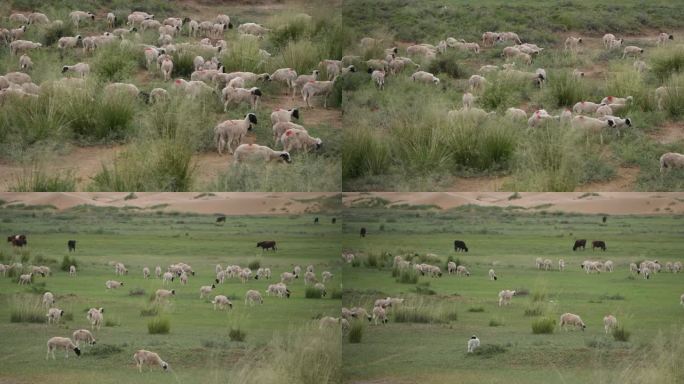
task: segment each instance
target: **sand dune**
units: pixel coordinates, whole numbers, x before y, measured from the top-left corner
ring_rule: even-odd
[[[124,207],[129,206],[141,208],[152,208],[156,210],[188,212],[208,214],[242,215],[259,214],[286,214],[312,212],[321,211],[320,199],[335,196],[335,193],[215,193],[211,194],[189,193],[172,193],[168,192],[158,193],[136,193],[133,199],[127,199],[128,193],[105,193],[99,192],[65,193],[0,193],[0,198],[8,204],[43,205],[50,205],[59,210],[64,210],[80,205]]]
[[[481,206],[496,206],[500,207],[517,206],[532,210],[539,210],[572,212],[594,214],[602,213],[609,214],[679,214],[684,213],[684,193],[626,192],[603,192],[595,194],[579,193],[522,193],[518,194],[490,192],[483,193],[473,192],[456,193],[450,192],[438,193],[344,193],[343,202],[345,206],[361,206],[375,198],[379,198],[389,201],[389,206],[393,206],[405,204],[412,205],[433,205],[442,209],[448,209],[470,204]]]

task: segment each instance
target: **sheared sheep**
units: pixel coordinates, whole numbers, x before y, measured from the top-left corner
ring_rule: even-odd
[[[19,61],[21,70],[28,71],[33,69],[33,63],[31,59],[28,55],[24,54],[20,57]]]
[[[64,348],[66,355],[67,359],[69,350],[73,350],[76,355],[80,356],[81,352],[78,346],[75,345],[69,338],[59,337],[51,337],[47,342],[47,349],[46,360],[49,360],[50,353],[55,361],[55,356],[54,351],[59,348]]]
[[[15,23],[22,25],[20,24],[29,24],[30,22],[29,18],[23,14],[19,13],[12,13],[9,17],[9,21]]]
[[[384,90],[385,80],[385,74],[386,74],[384,70],[373,70],[369,69],[370,72],[371,70],[371,79],[375,85],[379,90]]]
[[[42,304],[48,308],[50,308],[55,302],[54,296],[50,291],[43,293]]]
[[[527,118],[526,112],[524,110],[516,108],[508,108],[505,113],[505,116],[510,120],[526,120]]]
[[[456,270],[456,275],[459,276],[463,275],[468,276],[470,276],[470,273],[465,266],[461,265],[459,265]]]
[[[288,129],[281,136],[280,140],[286,152],[290,153],[294,150],[307,152],[320,149],[323,143],[320,138],[311,137],[306,130],[294,129]]]
[[[20,53],[24,53],[32,49],[36,49],[42,47],[42,44],[30,41],[24,40],[16,40],[10,43],[10,55],[16,55]]]
[[[20,285],[31,284],[32,280],[32,274],[30,273],[28,274],[21,274],[19,277],[18,284]]]
[[[272,81],[276,81],[281,82],[286,84],[288,90],[291,90],[294,96],[295,88],[296,88],[295,83],[298,77],[297,73],[294,69],[290,68],[280,68],[273,72],[270,77]]]
[[[140,373],[142,373],[142,367],[144,364],[151,365],[159,365],[162,369],[166,371],[169,367],[168,363],[162,360],[157,353],[156,353],[141,349],[136,352],[133,357],[135,361]]]
[[[569,50],[574,53],[576,53],[579,47],[582,43],[583,42],[581,37],[579,38],[573,37],[571,36],[567,38],[566,37],[564,49],[567,50],[565,51]]]
[[[91,332],[86,329],[80,329],[73,332],[72,337],[77,347],[79,347],[80,342],[82,341],[86,344],[92,345],[96,344],[96,340],[92,334]]]
[[[567,332],[567,326],[573,326],[574,328],[581,327],[583,332],[586,327],[585,323],[581,320],[580,316],[570,313],[564,313],[560,318],[559,323],[559,327],[564,328]]]
[[[75,276],[76,274],[76,266],[72,265],[69,268],[69,275],[71,276]]]
[[[80,22],[90,20],[95,20],[95,16],[93,13],[89,12],[78,11],[74,11],[69,14],[71,20],[77,29],[78,29]]]
[[[239,105],[242,103],[248,104],[252,110],[257,110],[263,92],[258,87],[253,87],[249,89],[241,88],[234,88],[230,86],[226,86],[222,91],[222,98],[224,106],[224,112],[227,112],[228,106],[234,104]]]
[[[479,90],[483,90],[486,84],[487,84],[487,80],[483,77],[479,75],[472,75],[469,79],[468,83],[471,91]]]
[[[223,148],[227,146],[230,154],[233,154],[248,131],[252,130],[253,125],[257,125],[257,116],[253,113],[248,113],[243,120],[226,120],[216,125],[214,129],[214,140],[216,143],[219,155],[222,155]],[[235,150],[233,147],[235,144]]]
[[[498,40],[499,42],[499,33],[487,31],[483,33],[482,38],[482,45],[486,47],[487,46],[493,46]]]
[[[263,304],[263,299],[261,295],[258,291],[254,290],[250,290],[246,292],[245,297],[245,305],[250,304],[248,305],[252,306],[256,303]]]

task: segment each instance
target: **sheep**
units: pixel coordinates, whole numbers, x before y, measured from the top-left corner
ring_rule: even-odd
[[[498,66],[494,65],[484,65],[479,68],[478,73],[483,74],[499,71],[500,69]]]
[[[510,47],[505,47],[502,51],[502,55],[506,60],[514,58],[521,54],[522,52],[516,47],[508,46]]]
[[[55,302],[54,296],[50,291],[43,293],[42,304],[48,308],[50,308]]]
[[[174,280],[174,275],[170,272],[165,272],[163,275],[162,280],[163,278],[163,284],[166,285]],[[160,270],[161,272],[161,269]]]
[[[134,84],[124,83],[111,83],[104,87],[103,92],[106,96],[110,96],[116,94],[127,94],[132,97],[137,97],[143,94],[139,90]]]
[[[160,35],[167,35],[171,37],[174,37],[177,32],[179,31],[179,26],[165,25],[166,24],[159,26],[157,29]]]
[[[214,305],[214,310],[216,310],[218,305],[218,309],[223,310],[227,305],[231,310],[232,308],[232,302],[224,295],[218,295],[213,298],[215,299],[210,302]]]
[[[602,37],[602,41],[605,49],[606,48],[609,49],[611,41],[617,40],[616,39],[615,35],[608,33]]]
[[[673,263],[673,273],[678,273],[682,271],[682,263],[678,261],[677,261]]]
[[[636,57],[644,53],[644,49],[641,48],[636,46],[626,46],[623,51],[623,55],[622,57],[623,59],[628,55]]]
[[[124,28],[120,28],[114,29],[111,33],[111,34],[120,38],[123,38],[123,36],[127,35],[134,32],[137,32],[137,27],[133,27],[129,29]]]
[[[583,72],[577,69],[574,69],[572,73],[573,78],[576,79],[580,79],[584,77],[585,76],[585,72]]]
[[[406,47],[406,51],[409,56],[414,55],[422,56],[428,59],[433,59],[436,57],[437,51],[436,47],[428,45],[413,45]]]
[[[322,282],[325,283],[332,279],[333,275],[331,272],[327,271],[323,271],[321,275],[322,277]]]
[[[292,90],[292,95],[294,96],[296,86],[295,85],[298,76],[296,71],[291,68],[280,68],[273,72],[270,76],[271,80],[281,82],[286,84],[288,90]]]
[[[161,64],[161,70],[164,78],[164,82],[170,80],[173,69],[173,61],[169,59],[164,59]]]
[[[222,89],[222,98],[224,106],[224,112],[227,112],[229,105],[245,103],[249,105],[254,110],[258,110],[258,105],[262,95],[262,91],[258,87],[253,87],[249,89],[243,88],[234,88],[229,85]]]
[[[581,37],[579,38],[574,37],[570,36],[570,37],[566,38],[565,43],[564,50],[569,50],[573,53],[576,53],[579,47],[582,43],[583,42]]]
[[[288,129],[281,136],[280,140],[283,145],[284,150],[289,153],[295,150],[307,152],[320,149],[323,143],[320,138],[311,137],[306,130],[296,129]]]
[[[672,34],[664,33],[660,33],[657,37],[656,42],[658,46],[666,44],[669,40],[674,40],[674,36]]]
[[[630,263],[629,268],[630,268],[630,272],[631,274],[635,274],[638,273],[638,267],[636,263]]]
[[[447,265],[448,274],[456,273],[457,269],[457,266],[455,262],[449,261]]]
[[[332,92],[335,79],[331,81],[310,81],[302,86],[301,93],[303,100],[306,104],[308,108],[313,109],[309,102],[312,97],[322,95],[324,102],[324,108],[327,109],[327,101],[328,95]]]
[[[78,30],[79,25],[81,21],[94,20],[95,20],[95,16],[93,13],[89,12],[78,11],[74,11],[69,14],[70,19]]]
[[[175,296],[175,290],[158,289],[155,293],[155,300],[158,302],[162,302],[160,301],[164,300],[168,301],[168,297]]]
[[[371,75],[371,79],[375,85],[379,90],[384,90],[385,80],[385,71],[383,70],[372,70]],[[368,70],[371,71],[371,69]]]
[[[10,31],[10,36],[12,40],[16,40],[21,38],[23,35],[27,28],[27,26],[26,25],[22,25],[20,28],[12,29]]]
[[[28,274],[21,274],[19,277],[18,284],[21,285],[27,284],[31,284],[32,274],[30,273]]]
[[[31,41],[23,40],[16,40],[10,43],[10,51],[11,55],[16,55],[20,53],[24,53],[29,50],[38,48],[42,47],[42,43],[36,43]]]
[[[456,275],[459,276],[463,275],[468,276],[470,276],[470,273],[465,266],[461,265],[459,265],[456,270]]]
[[[12,13],[9,17],[9,21],[12,22],[19,24],[30,24],[30,21],[28,17],[23,14],[19,13]]]
[[[480,345],[480,341],[477,337],[477,336],[474,335],[468,340],[467,345],[467,353],[473,353]]]
[[[62,316],[64,316],[64,311],[58,308],[49,308],[47,315],[46,315],[48,323],[49,324],[53,323],[58,324]]]
[[[250,279],[252,271],[248,268],[245,268],[240,271],[239,276],[243,284],[245,283]]]
[[[72,337],[74,341],[76,346],[79,347],[80,342],[82,341],[86,344],[88,344],[92,345],[96,344],[96,340],[92,334],[91,332],[86,329],[80,329],[73,332]]]
[[[376,324],[374,325],[378,325],[378,320],[380,320],[382,324],[385,324],[389,322],[388,318],[387,317],[386,311],[383,307],[379,306],[375,306],[372,311],[372,318]]]
[[[76,274],[76,266],[72,265],[69,268],[69,275],[71,276],[75,276]]]
[[[665,86],[660,86],[662,87],[658,87],[655,91],[655,96],[659,110],[663,110],[665,106],[665,102],[668,100],[670,91],[670,88],[669,88]]]
[[[499,33],[487,31],[483,33],[482,38],[482,45],[486,47],[487,46],[493,46],[497,40],[498,42],[499,40]]]
[[[290,122],[294,120],[299,120],[299,109],[295,107],[287,110],[283,109],[279,109],[275,110],[271,113],[271,120],[272,126],[280,122]]]
[[[157,353],[156,353],[141,349],[135,352],[133,356],[140,373],[142,373],[142,367],[144,364],[151,365],[158,364],[163,370],[167,371],[169,367],[168,363],[162,360]]]
[[[173,43],[173,38],[171,35],[167,34],[160,34],[159,38],[157,39],[157,43],[162,46],[164,46],[169,45]]]
[[[118,275],[123,275],[128,273],[128,271],[124,264],[122,263],[116,263],[115,266],[115,274]]]
[[[573,112],[576,113],[583,113],[587,114],[592,113],[596,113],[596,110],[602,105],[588,101],[581,101],[576,103],[573,107]]]
[[[69,350],[73,350],[76,355],[80,356],[81,352],[78,346],[73,343],[71,339],[62,337],[51,337],[47,342],[47,349],[46,360],[48,360],[51,353],[54,361],[56,359],[54,353],[55,350],[59,348],[64,348],[66,355],[67,359]]]
[[[518,45],[517,48],[522,52],[531,55],[536,55],[540,54],[543,49],[534,44],[533,44],[525,43],[527,44]]]
[[[155,30],[154,29],[158,30],[161,25],[159,21],[151,19],[147,19],[140,22],[139,23],[143,32],[149,29]],[[136,24],[128,24],[133,26]]]
[[[633,96],[628,96],[624,98],[617,97],[611,96],[606,96],[601,100],[601,104],[604,104],[612,106],[617,104],[620,105],[626,105],[633,102]]]
[[[645,279],[650,279],[651,269],[648,267],[643,267],[638,270],[638,271],[644,278]]]
[[[516,291],[514,290],[503,290],[498,293],[499,300],[499,306],[506,305],[510,305],[511,300],[513,296],[515,296]]]
[[[662,155],[659,160],[660,164],[660,174],[665,173],[666,169],[679,168],[684,168],[684,155],[679,153],[669,152]]]
[[[212,286],[201,286],[200,289],[200,299],[204,298],[204,296],[209,294],[214,288],[216,288],[215,284],[210,285]]]
[[[245,305],[249,304],[251,306],[258,302],[259,304],[263,304],[263,299],[261,295],[258,291],[254,290],[250,290],[246,292],[245,297]]]
[[[411,75],[411,80],[415,82],[416,81],[421,82],[426,84],[430,84],[439,85],[440,83],[440,79],[428,72],[422,71],[417,71]]]
[[[315,289],[319,291],[320,291],[322,296],[325,297],[327,293],[326,290],[325,285],[321,283],[315,283],[314,286]]]
[[[326,70],[326,72],[328,76],[328,80],[332,80],[335,77],[340,75],[342,68],[342,62],[338,60],[324,60],[319,63],[319,66],[324,66]]]
[[[66,65],[62,67],[62,72],[63,74],[67,72],[73,72],[77,74],[81,77],[85,77],[89,74],[90,70],[90,66],[86,63],[79,62],[79,63],[72,65]]]
[[[420,68],[420,65],[414,62],[409,58],[403,57],[395,58],[388,63],[388,67],[391,74],[396,74],[402,71],[406,66],[411,65],[415,68]]]
[[[264,37],[262,36],[271,30],[255,23],[245,23],[240,25],[237,29],[239,33],[243,35],[247,34],[252,35],[259,37]]]
[[[487,84],[487,80],[483,77],[479,75],[473,75],[469,78],[468,83],[471,91],[479,90],[483,90],[484,86]]]
[[[513,32],[501,32],[498,37],[499,42],[500,41],[513,41],[517,44],[522,44],[521,40],[517,34]]]
[[[21,70],[28,71],[33,69],[33,63],[31,59],[28,55],[24,54],[20,57],[19,61]]]
[[[584,331],[586,327],[585,323],[581,320],[580,316],[570,313],[564,313],[560,318],[559,323],[559,327],[564,328],[567,332],[567,326],[573,326],[574,328],[581,327],[582,331]]]
[[[329,327],[333,327],[338,326],[336,325],[340,323],[341,318],[337,318],[329,316],[324,316],[326,317],[322,317],[319,321],[319,328],[322,329]]]
[[[488,273],[489,277],[490,280],[494,280],[494,281],[498,280],[498,276],[497,278],[495,271],[492,269],[490,269]]]
[[[531,128],[541,125],[546,122],[558,118],[557,116],[553,116],[548,114],[546,110],[541,109],[536,111],[532,114],[528,120],[528,126]]]
[[[116,22],[116,16],[114,13],[108,12],[110,13],[107,13],[106,17],[108,28],[112,28],[115,26]]]
[[[104,309],[102,308],[90,308],[87,314],[86,318],[91,324],[91,329],[94,329],[96,326],[98,330],[99,330],[103,321],[103,315]]]
[[[603,104],[602,102],[596,110],[595,113],[599,118],[608,115],[612,115],[613,113],[612,109],[611,108],[608,104]]]
[[[123,286],[125,284],[122,282],[111,280],[107,280],[109,281],[106,281],[105,285],[107,289],[116,289]]]
[[[294,92],[292,96],[294,99],[294,94],[296,93],[297,89],[301,89],[305,86],[304,85],[311,81],[317,81],[320,73],[318,70],[313,70],[311,75],[299,75],[296,79],[294,83]]]
[[[228,27],[227,28],[231,29],[233,28],[233,24],[231,23],[230,18],[228,15],[222,14],[218,14],[215,19],[216,23],[219,23],[224,25]]]
[[[505,116],[510,120],[526,120],[527,118],[526,112],[524,110],[516,108],[508,108],[505,113]]]
[[[230,154],[233,154],[248,131],[252,130],[253,125],[257,125],[257,116],[253,113],[248,113],[243,120],[226,120],[216,125],[214,129],[215,134],[213,139],[216,143],[219,155],[222,155],[223,148],[227,145]],[[235,149],[233,149],[233,144],[235,144]]]
[[[604,328],[607,335],[613,328],[614,330],[617,326],[617,319],[612,315],[607,315],[603,318]]]
[[[613,267],[614,269],[613,262],[610,260],[609,260],[604,263],[604,267],[607,272],[613,272]]]
[[[304,277],[305,285],[314,284],[317,280],[315,275],[313,272],[307,271]]]
[[[292,282],[295,278],[297,278],[299,277],[294,274],[289,272],[285,272],[281,274],[281,283],[288,283]]]
[[[150,103],[157,103],[168,100],[169,96],[167,91],[165,89],[161,88],[155,88],[150,91],[150,97],[149,95]]]

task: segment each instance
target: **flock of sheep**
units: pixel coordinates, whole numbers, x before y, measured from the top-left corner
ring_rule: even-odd
[[[396,298],[389,297],[375,300],[371,315],[362,307],[342,308],[342,315],[340,319],[344,330],[349,329],[349,321],[356,319],[365,319],[377,323],[385,324],[389,322],[388,313],[392,307],[396,307],[404,302],[404,298]],[[439,266],[422,263],[415,263],[405,260],[403,256],[399,255],[393,258],[393,268],[402,271],[413,269],[421,275],[436,278],[442,277],[442,272]],[[631,275],[641,274],[644,279],[649,279],[652,274],[660,272],[663,268],[658,261],[644,260],[638,264],[631,262],[629,266]],[[605,261],[585,260],[579,265],[587,274],[614,271],[614,263],[610,260]],[[578,328],[583,330],[587,327],[579,315],[571,313],[563,313],[559,319],[558,326],[567,331],[568,327]],[[468,277],[472,275],[465,266],[449,261],[447,265],[448,275]],[[504,289],[498,293],[498,307],[510,305],[517,291]],[[606,335],[618,326],[617,318],[611,313],[602,318]],[[538,270],[550,271],[553,267],[553,260],[539,257],[535,261],[535,265]],[[665,263],[664,271],[678,273],[682,272],[682,265],[680,261]],[[475,334],[467,342],[467,352],[472,354],[480,345],[480,341]],[[344,252],[341,259],[348,263],[352,263],[356,257],[353,253]],[[494,269],[489,269],[488,274],[489,280],[496,281],[498,277]],[[566,266],[565,260],[561,258],[558,262],[558,271],[563,272]],[[425,258],[436,259],[438,255],[428,253]],[[684,292],[680,298],[680,304],[684,307]]]
[[[474,106],[478,93],[482,93],[489,83],[486,76],[497,72],[499,78],[512,79],[529,82],[540,88],[550,80],[544,68],[537,68],[534,72],[516,69],[516,65],[531,66],[534,57],[541,54],[544,49],[534,44],[522,42],[518,34],[511,32],[487,32],[482,35],[482,48],[493,48],[499,43],[511,42],[515,45],[503,46],[501,56],[506,60],[502,66],[489,64],[481,66],[479,73],[471,76],[468,81],[468,89],[462,96],[462,108],[448,111],[448,118],[453,119],[471,119],[480,121],[496,115],[495,111],[489,112]],[[578,130],[598,132],[603,145],[603,131],[607,128],[615,129],[620,136],[620,129],[631,127],[633,123],[629,117],[617,115],[620,111],[626,109],[633,101],[633,96],[617,97],[608,95],[598,103],[587,101],[578,102],[572,109],[564,109],[554,116],[544,109],[537,110],[528,115],[526,111],[517,107],[511,107],[506,110],[505,117],[511,120],[527,120],[528,126],[533,128],[550,121],[556,121]],[[426,43],[410,45],[405,48],[407,57],[399,56],[399,48],[395,46],[384,49],[385,58],[379,59],[372,59],[365,61],[372,80],[378,89],[384,89],[387,77],[399,75],[406,67],[413,72],[410,77],[413,82],[439,86],[441,80],[433,74],[425,71],[411,58],[419,58],[424,62],[428,62],[452,49],[480,54],[481,50],[480,44],[450,37],[434,45]],[[660,156],[660,169],[661,173],[671,168],[684,168],[684,154],[669,152]],[[640,58],[644,53],[644,49],[636,46],[624,46],[622,58],[635,57],[634,70],[641,72],[648,70],[648,66]],[[659,110],[663,109],[671,91],[667,86],[660,86],[654,92]],[[571,37],[566,38],[564,49],[576,55],[583,43],[583,37]],[[622,47],[623,39],[618,39],[612,34],[606,34],[602,39],[605,49],[612,50]],[[383,41],[365,36],[360,42],[361,49],[365,51],[375,47],[382,47]],[[666,44],[674,39],[673,34],[661,33],[655,39],[658,46]],[[360,56],[344,56],[343,61],[351,63],[360,60]],[[584,78],[584,72],[574,68],[572,76],[577,79]]]
[[[79,329],[73,332],[71,338],[58,336],[48,339],[46,359],[51,356],[55,359],[55,350],[64,349],[68,359],[69,351],[73,351],[79,357],[81,353],[80,344],[93,345],[97,342],[92,332],[99,331],[104,321],[104,307],[93,307],[88,310],[86,317],[91,326],[91,330]],[[290,298],[291,292],[288,286],[303,275],[304,285],[320,291],[322,297],[327,294],[325,285],[335,276],[329,271],[322,271],[319,280],[312,265],[308,265],[304,271],[301,266],[296,265],[291,272],[283,272],[279,283],[269,284],[265,290],[266,295],[281,298]],[[177,278],[181,286],[186,285],[190,277],[196,275],[191,266],[185,263],[179,262],[168,266],[165,272],[157,265],[152,276],[151,269],[144,265],[141,271],[143,278],[147,279],[155,277],[161,281],[162,288],[156,290],[154,296],[155,304],[163,305],[176,295],[176,289],[167,289]],[[228,279],[239,279],[243,284],[252,279],[270,280],[272,275],[271,268],[261,267],[255,272],[249,268],[236,265],[222,266],[218,263],[215,268],[215,278],[211,285],[201,286],[199,290],[199,298],[203,299]],[[47,310],[47,325],[58,324],[66,312],[55,306],[55,295],[50,291],[43,293],[42,304]],[[143,365],[158,365],[166,371],[170,366],[156,353],[140,349],[133,356],[140,371]],[[30,266],[27,273],[19,275],[19,285],[31,284],[34,276],[50,277],[52,273],[48,266]],[[214,310],[233,309],[233,304],[227,295],[215,295],[211,302]],[[245,295],[245,306],[264,305],[264,298],[258,290],[248,290]],[[110,262],[116,276],[121,277],[128,275],[128,270],[124,264],[119,262]],[[23,270],[22,263],[15,263],[10,265],[0,264],[0,272],[4,276],[12,269]],[[124,286],[124,281],[108,280],[104,284],[107,290],[114,290]],[[330,317],[323,317],[319,322],[321,328],[331,326]],[[68,272],[70,277],[77,278],[77,266],[71,265]]]
[[[225,110],[244,104],[257,111],[263,93],[255,84],[261,81],[274,81],[283,84],[293,98],[298,91],[307,107],[312,108],[311,104],[313,97],[322,96],[325,108],[337,77],[356,70],[354,66],[343,66],[340,60],[323,60],[318,67],[326,69],[328,80],[318,79],[320,70],[313,68],[311,74],[299,74],[291,68],[280,68],[272,73],[232,72],[226,74],[218,56],[230,46],[224,39],[226,30],[234,28],[229,16],[220,13],[213,21],[199,21],[188,18],[167,18],[162,21],[155,20],[154,15],[136,11],[127,16],[126,28],[115,28],[116,16],[110,12],[105,17],[109,30],[99,35],[85,36],[79,35],[61,37],[56,44],[61,53],[81,46],[84,57],[109,44],[119,44],[137,49],[144,55],[148,71],[159,71],[165,82],[171,81],[174,65],[172,54],[178,52],[203,52],[193,59],[194,69],[189,80],[178,78],[172,81],[169,88],[154,88],[149,93],[141,91],[134,83],[109,83],[103,89],[104,95],[121,94],[142,98],[151,103],[164,102],[172,89],[193,99],[203,94],[217,94]],[[311,136],[303,126],[292,122],[299,118],[299,111],[295,107],[288,109],[276,109],[271,116],[274,145],[282,145],[283,151],[275,150],[267,145],[243,143],[245,136],[257,123],[256,114],[250,113],[240,120],[226,120],[217,124],[214,129],[216,145],[220,156],[226,146],[236,164],[250,158],[268,162],[274,160],[288,163],[292,161],[290,153],[294,151],[308,152],[321,148],[322,140]],[[34,85],[29,73],[34,67],[30,52],[42,48],[42,44],[20,39],[27,28],[63,24],[62,20],[52,21],[43,13],[11,13],[9,23],[22,26],[15,29],[0,29],[0,42],[8,43],[11,55],[19,55],[19,66],[22,72],[10,72],[0,77],[0,105],[6,98],[38,98],[45,85]],[[92,68],[85,61],[62,67],[62,74],[73,74],[77,77],[66,77],[52,84],[57,86],[76,90],[83,89]],[[262,39],[271,30],[255,23],[245,23],[236,27],[241,39]],[[76,28],[97,19],[95,14],[89,12],[75,11],[70,13],[70,21]],[[140,38],[136,32],[156,29],[159,33],[158,46],[136,43]],[[204,37],[198,42],[174,42],[184,32],[189,38]],[[262,60],[268,60],[271,54],[261,48],[259,52]]]

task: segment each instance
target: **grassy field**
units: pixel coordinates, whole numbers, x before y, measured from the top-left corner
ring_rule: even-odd
[[[215,216],[150,210],[82,207],[57,212],[49,207],[0,207],[0,233],[27,233],[29,240],[28,250],[17,251],[4,243],[0,246],[2,262],[20,261],[25,265],[49,265],[53,273],[52,277],[37,277],[31,287],[17,285],[15,277],[0,277],[0,334],[3,340],[0,355],[0,381],[18,383],[59,382],[143,383],[219,383],[298,382],[315,384],[339,382],[339,331],[319,330],[316,317],[339,314],[341,291],[341,266],[339,262],[339,225],[329,224],[334,211],[316,213],[322,224],[313,225],[314,214],[247,216],[228,217],[225,225],[216,225]],[[297,265],[314,265],[317,275],[327,269],[336,276],[327,284],[328,294],[324,299],[304,299],[304,282],[300,279],[291,284],[292,298],[280,299],[265,296],[266,285],[280,280],[279,275]],[[56,354],[57,361],[45,360],[46,340],[54,336],[70,337],[77,328],[90,328],[84,311],[92,307],[104,307],[105,325],[95,333],[97,346],[85,348],[81,357],[64,359],[63,351]],[[171,284],[177,292],[168,305],[155,307],[149,296],[162,286],[161,280],[142,278],[142,267],[166,266],[181,261],[191,264],[196,273],[185,286],[176,281]],[[215,264],[245,266],[256,261],[274,271],[271,281],[250,280],[244,285],[237,279],[228,280],[213,291],[210,299],[199,299],[199,286],[213,283]],[[55,294],[57,306],[65,311],[67,320],[56,327],[40,323],[12,323],[9,316],[18,308],[31,305],[47,289]],[[131,357],[138,348],[157,351],[171,366],[171,375],[161,373],[159,367],[139,375]],[[69,239],[77,240],[77,251],[71,254],[78,263],[77,277],[71,277],[59,268]],[[148,335],[148,323],[154,316],[143,316],[144,311],[155,310],[160,318],[170,320],[170,334]],[[232,299],[233,309],[229,311],[214,311],[210,300],[220,293]],[[264,305],[251,307],[244,305],[244,293],[250,289],[259,290],[264,297]],[[256,242],[269,239],[278,241],[278,252],[262,252],[254,246]],[[128,276],[116,277],[110,261],[124,262],[129,271]],[[121,280],[126,285],[116,290],[105,290],[105,280]],[[239,329],[246,334],[244,341],[230,341],[230,329]],[[314,356],[304,359],[299,358],[304,349],[315,351]],[[32,310],[43,320],[46,310]]]
[[[639,0],[607,5],[583,1],[545,2],[457,1],[428,1],[408,6],[401,0],[374,1],[352,0],[343,5],[344,18],[362,36],[371,36],[382,40],[378,47],[362,48],[357,44],[351,52],[360,56],[359,73],[347,80],[344,104],[343,188],[347,191],[373,191],[492,190],[491,179],[498,190],[541,191],[605,190],[610,191],[681,191],[684,175],[679,171],[662,178],[658,172],[658,159],[664,152],[683,152],[682,119],[684,100],[677,91],[661,111],[656,105],[653,91],[660,86],[681,87],[684,50],[680,36],[683,27],[676,2],[662,1],[645,4]],[[545,50],[533,58],[531,66],[517,62],[516,69],[529,72],[544,68],[549,80],[541,90],[530,82],[510,79],[495,73],[484,75],[489,83],[482,91],[475,91],[475,106],[496,115],[485,119],[448,119],[447,111],[461,108],[462,93],[470,91],[467,80],[486,64],[502,66],[502,42],[477,54],[451,48],[431,61],[413,57],[423,70],[432,73],[442,80],[440,86],[434,87],[414,83],[409,79],[414,69],[408,68],[394,76],[388,75],[384,92],[377,91],[365,69],[364,59],[385,59],[384,48],[399,47],[399,56],[406,56],[405,48],[410,44],[426,43],[434,45],[448,37],[480,43],[484,31],[516,31],[524,42],[537,44]],[[598,133],[575,130],[556,122],[530,130],[526,121],[512,121],[503,115],[509,107],[524,109],[529,115],[539,109],[546,109],[552,116],[582,100],[598,102],[607,95],[634,96],[634,103],[627,109],[613,114],[631,119],[633,125],[618,136],[614,130],[603,132],[603,144]],[[625,38],[623,46],[636,45],[646,49],[643,58],[649,69],[642,74],[634,70],[632,58],[621,59],[622,49],[606,51],[600,39],[605,32]],[[562,49],[567,36],[583,36],[583,46],[577,54]],[[656,47],[655,37],[663,30],[675,35],[675,40],[665,47]],[[572,78],[574,68],[586,73],[583,79]]]
[[[235,28],[227,30],[223,38],[230,48],[217,55],[226,72],[243,71],[267,74],[284,67],[294,68],[299,74],[310,74],[323,59],[340,57],[350,40],[346,37],[340,14],[317,8],[315,4],[297,1],[259,4],[255,6],[236,4],[229,6],[152,1],[140,3],[120,1],[112,5],[93,1],[86,5],[67,1],[50,5],[17,1],[2,5],[3,12],[33,10],[45,12],[51,20],[62,19],[64,27],[34,25],[27,30],[24,39],[42,43],[44,47],[29,53],[34,64],[30,74],[34,83],[43,87],[39,98],[26,100],[8,99],[0,112],[0,161],[6,166],[0,177],[4,189],[20,191],[61,191],[84,190],[109,191],[188,191],[199,190],[234,191],[339,191],[341,182],[339,152],[341,144],[339,91],[329,99],[330,110],[324,110],[317,97],[314,110],[302,110],[300,123],[306,127],[312,136],[322,138],[326,147],[320,152],[294,154],[292,166],[251,164],[231,169],[232,157],[218,157],[212,130],[216,124],[227,119],[241,119],[249,112],[257,112],[259,123],[244,141],[274,147],[269,114],[275,109],[303,106],[301,95],[294,99],[285,95],[285,87],[274,81],[255,84],[264,94],[261,107],[255,111],[244,105],[224,111],[219,99],[219,90],[191,100],[178,91],[154,68],[147,70],[143,50],[145,45],[157,45],[158,31],[150,29],[131,33],[123,44],[111,44],[86,55],[80,46],[60,53],[56,42],[59,37],[79,34],[85,36],[99,35],[108,30],[104,16],[112,10],[122,21],[133,10],[151,12],[162,22],[166,17],[190,17],[199,21],[213,19],[220,13],[229,14],[234,25],[256,21],[274,30],[263,40],[241,38]],[[208,60],[215,54],[197,44],[203,36],[189,37],[185,26],[173,44],[189,44],[173,54],[174,70],[171,77],[190,80],[195,56],[199,55]],[[103,95],[102,88],[112,82],[133,83],[145,94],[158,87],[169,90],[170,99],[152,106],[139,99]],[[89,63],[91,71],[84,91],[65,91],[49,85],[62,77],[61,68],[78,62]],[[98,15],[96,21],[76,29],[69,21],[68,12],[86,7]],[[0,73],[19,71],[18,57],[10,55],[8,45],[0,46]],[[80,149],[89,152],[81,161],[74,158]],[[272,56],[263,59],[259,49],[267,50]],[[311,13],[311,20],[303,20],[302,13]],[[0,25],[10,27],[6,18]],[[107,149],[117,147],[115,155]]]
[[[343,229],[343,249],[354,253],[360,263],[344,265],[344,307],[362,305],[369,309],[375,299],[388,296],[405,298],[404,304],[389,311],[389,325],[366,325],[361,343],[343,342],[343,369],[346,382],[449,383],[676,383],[682,381],[682,307],[678,304],[682,291],[682,275],[662,272],[647,280],[630,277],[628,264],[639,260],[682,261],[681,223],[684,218],[680,215],[610,216],[604,225],[601,216],[467,206],[442,212],[429,207],[407,208],[385,208],[381,206],[348,208]],[[392,256],[418,254],[413,260],[440,266],[445,275],[440,278],[419,277],[417,284],[398,283],[392,273]],[[602,317],[612,313],[631,335],[626,343],[604,333]],[[587,325],[586,331],[560,331],[557,326],[559,315],[565,312],[578,313]],[[587,275],[579,266],[584,259],[612,260],[616,266],[615,272]],[[573,241],[580,238],[605,240],[608,251],[572,251]],[[447,257],[469,268],[471,277],[457,277],[446,274]],[[550,318],[556,325],[553,334],[532,334],[532,322]],[[498,307],[498,292],[504,289],[526,291],[526,295],[514,296],[509,307]],[[475,334],[482,341],[481,354],[467,355],[466,341]],[[540,271],[535,268],[535,257],[550,258],[553,262],[553,271]],[[454,239],[465,240],[469,253],[453,252]],[[499,280],[490,281],[486,272],[494,268]],[[565,260],[566,270],[560,273],[557,268],[559,257]],[[359,238],[359,227],[369,230],[366,238]],[[437,254],[437,259],[426,257],[427,252]]]

